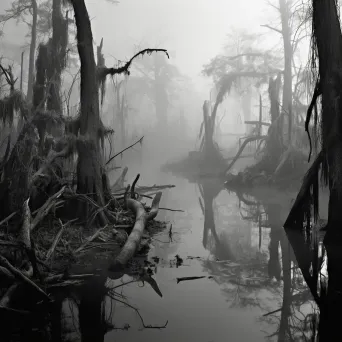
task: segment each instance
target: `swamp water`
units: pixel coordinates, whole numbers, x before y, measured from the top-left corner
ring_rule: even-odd
[[[116,303],[113,318],[116,327],[122,327],[129,323],[130,329],[126,331],[111,331],[105,337],[105,341],[161,341],[165,342],[182,341],[214,342],[229,341],[235,342],[260,341],[287,341],[288,333],[302,340],[309,340],[310,332],[306,318],[315,311],[315,304],[298,267],[294,255],[282,226],[296,194],[280,193],[267,189],[256,191],[260,199],[230,193],[217,181],[208,179],[199,184],[190,183],[186,180],[166,175],[162,183],[175,184],[176,188],[165,191],[160,207],[183,209],[184,213],[161,211],[157,218],[169,222],[168,229],[154,237],[149,255],[152,262],[155,255],[160,259],[155,277],[164,298],[160,298],[149,285],[139,288],[137,284],[127,285],[122,292],[129,302],[138,308],[146,324],[162,326],[168,320],[166,329],[141,329],[141,322],[136,313],[123,305]],[[177,278],[206,276],[200,279],[177,282]],[[183,259],[183,264],[177,267],[174,262],[176,255]],[[172,223],[172,242],[169,234],[169,228]]]
[[[185,210],[181,212],[160,210],[157,219],[168,223],[166,229],[154,236],[148,258],[155,266],[153,275],[163,296],[159,296],[150,285],[135,282],[116,289],[116,300],[107,297],[101,310],[100,294],[101,286],[88,288],[89,303],[86,311],[93,311],[88,318],[83,318],[83,333],[80,332],[81,315],[77,312],[77,299],[63,300],[63,319],[55,324],[63,341],[76,341],[175,342],[216,342],[229,341],[233,342],[286,341],[311,341],[312,329],[310,322],[317,312],[317,308],[299,267],[294,253],[282,225],[285,220],[296,194],[264,188],[255,190],[253,196],[233,193],[224,188],[221,181],[204,179],[199,183],[192,183],[185,179],[164,173],[141,179],[141,184],[175,184],[176,188],[164,190],[160,207]],[[133,279],[127,275],[121,279],[106,281],[109,286],[118,286]],[[203,277],[198,279],[182,280],[183,277]],[[101,325],[101,321],[107,321],[107,329]],[[166,327],[161,329],[154,328],[167,323]],[[143,328],[141,316],[145,325],[151,327]],[[134,308],[139,309],[140,318]]]

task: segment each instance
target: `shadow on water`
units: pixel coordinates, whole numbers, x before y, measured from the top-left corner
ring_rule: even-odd
[[[3,325],[1,341],[80,341],[84,342],[121,341],[174,341],[219,342],[228,340],[233,342],[284,341],[319,341],[342,341],[342,334],[339,328],[342,284],[342,250],[337,246],[323,247],[322,234],[283,229],[282,225],[290,208],[293,194],[281,194],[269,189],[260,189],[251,195],[229,192],[216,180],[208,179],[192,182],[169,175],[160,176],[160,183],[176,184],[176,190],[166,190],[160,207],[185,209],[185,213],[166,211],[161,211],[158,218],[168,222],[167,229],[155,235],[152,239],[149,253],[140,257],[141,263],[153,266],[154,276],[163,295],[159,297],[149,284],[138,282],[133,270],[119,279],[111,279],[102,273],[81,286],[72,286],[53,290],[54,303],[49,307],[36,310],[34,317],[1,315]],[[199,278],[195,280],[178,282],[181,278]],[[28,311],[32,309],[28,304],[21,309]],[[169,325],[161,329],[154,329],[163,326],[167,320]],[[10,329],[10,325],[15,326],[17,333]]]
[[[342,317],[341,313],[342,299],[342,251],[340,241],[334,244],[324,245],[323,242],[324,232],[314,229],[308,234],[304,231],[292,229],[286,229],[286,233],[295,253],[300,268],[307,284],[316,302],[319,309],[319,314],[312,316],[311,324],[316,340],[323,341],[342,341],[342,336],[341,321]]]

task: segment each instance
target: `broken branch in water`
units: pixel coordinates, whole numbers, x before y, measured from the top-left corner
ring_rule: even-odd
[[[167,208],[159,207],[159,210],[165,210],[175,212],[186,212],[183,210],[177,209],[173,209]]]
[[[144,322],[143,318],[140,313],[138,309],[126,302],[120,300],[111,295],[109,295],[110,297],[111,298],[133,309],[138,315],[144,328],[155,329],[162,329],[167,327],[168,321],[162,326],[158,326],[146,325]]]
[[[169,237],[171,242],[173,242],[172,239],[172,223],[170,226],[169,233]]]
[[[195,280],[200,279],[206,278],[211,279],[214,277],[210,276],[209,277],[203,276],[195,276],[193,277],[185,277],[177,278],[177,284],[183,281]]]

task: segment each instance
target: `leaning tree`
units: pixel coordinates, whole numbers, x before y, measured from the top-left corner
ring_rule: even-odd
[[[309,232],[311,222],[312,212],[314,221],[317,221],[319,210],[319,188],[320,184],[319,173],[324,186],[328,186],[329,192],[328,221],[326,227],[326,234],[324,238],[324,244],[327,251],[329,275],[327,293],[321,299],[320,308],[324,318],[321,323],[329,325],[328,333],[332,336],[340,336],[340,319],[336,314],[340,308],[341,276],[341,257],[340,249],[342,233],[341,229],[342,223],[342,217],[340,210],[342,203],[342,168],[341,164],[342,142],[342,108],[341,85],[342,53],[342,35],[338,12],[338,2],[334,0],[312,0],[312,70],[316,77],[314,91],[310,105],[307,112],[306,123],[306,131],[308,132],[309,123],[312,115],[314,116],[315,138],[319,140],[320,151],[306,175],[294,204],[285,223],[285,227],[303,228],[304,222]],[[327,337],[321,335],[322,339]]]

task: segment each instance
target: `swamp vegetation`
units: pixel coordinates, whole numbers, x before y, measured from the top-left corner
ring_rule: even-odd
[[[213,83],[209,98],[197,103],[199,123],[195,138],[191,138],[184,97],[190,96],[190,81],[177,67],[166,49],[147,47],[134,52],[132,58],[109,67],[105,57],[106,40],[95,43],[86,0],[15,0],[0,18],[2,23],[15,19],[28,24],[29,54],[22,53],[19,69],[6,61],[6,50],[1,51],[0,66],[0,313],[2,325],[0,339],[6,341],[178,341],[221,341],[233,338],[237,341],[341,341],[341,238],[339,209],[342,196],[340,79],[342,36],[337,0],[312,0],[299,4],[290,0],[276,0],[270,5],[277,13],[279,25],[261,25],[262,29],[281,36],[281,50],[264,48],[257,34],[232,30],[223,52],[203,66],[202,74]],[[238,101],[243,117],[244,134],[229,132],[230,143],[224,144],[224,118],[233,114],[227,105],[232,98]],[[299,51],[307,35],[311,35],[310,64],[303,66]],[[145,114],[152,110],[156,116],[139,117],[139,112]],[[22,84],[27,71],[27,85]],[[133,182],[127,183],[129,172]]]

